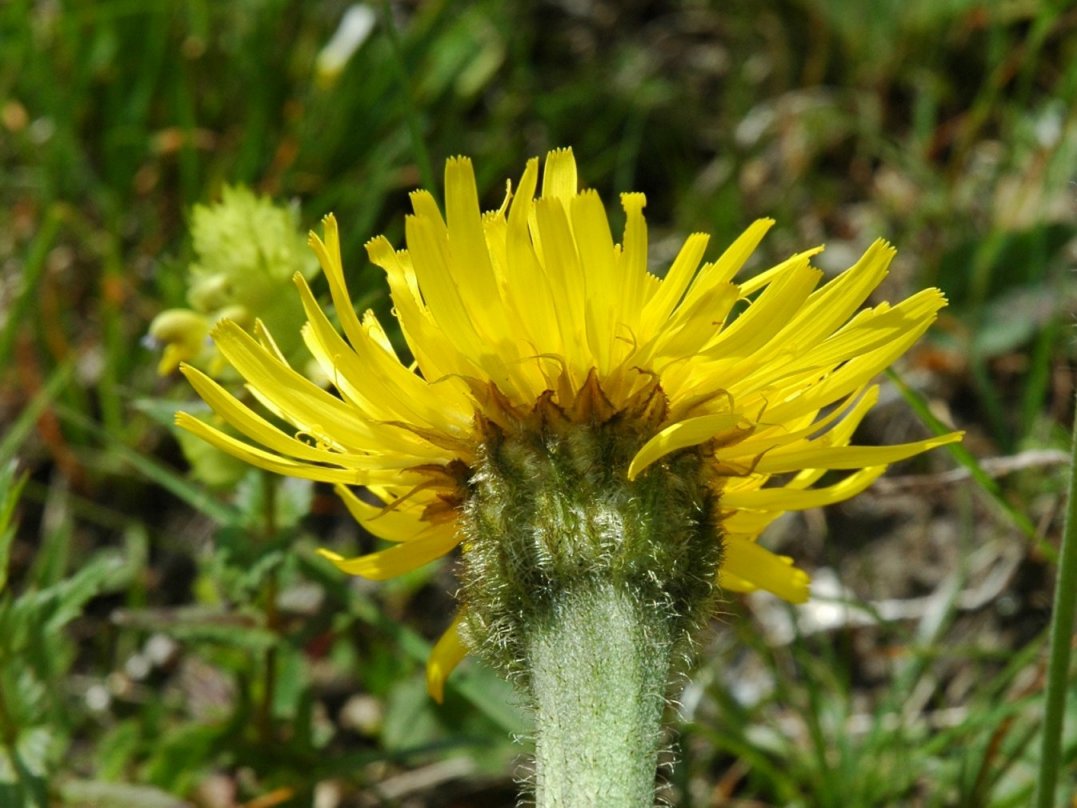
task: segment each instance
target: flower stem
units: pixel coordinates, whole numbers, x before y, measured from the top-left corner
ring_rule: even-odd
[[[655,777],[672,644],[668,622],[612,584],[595,582],[594,587],[581,587],[564,593],[541,626],[535,626],[529,641],[530,682],[536,716],[536,805],[540,808],[580,808],[603,805],[625,808],[651,808],[654,804]]]
[[[1063,718],[1065,714],[1075,613],[1077,609],[1077,419],[1075,419],[1068,496],[1068,505],[1063,533],[1051,629],[1050,654],[1045,702],[1040,766],[1038,776],[1036,802],[1037,808],[1050,808],[1055,804],[1060,765]]]

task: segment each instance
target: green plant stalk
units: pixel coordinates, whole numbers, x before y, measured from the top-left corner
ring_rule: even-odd
[[[272,712],[276,693],[278,656],[276,646],[272,645],[266,649],[264,659],[264,684],[262,698],[259,707],[259,729],[262,741],[267,744],[273,743],[274,731]],[[276,506],[278,479],[263,471],[260,475],[263,498],[262,506],[263,512],[262,540],[267,543],[272,540],[277,531]],[[266,628],[277,634],[280,629],[277,607],[278,589],[279,585],[277,569],[268,572],[263,591],[263,604]]]
[[[1077,472],[1077,418],[1075,418],[1072,443],[1068,503],[1063,533],[1050,636],[1050,652],[1044,708],[1045,712],[1042,734],[1041,756],[1035,805],[1039,808],[1051,808],[1054,804],[1060,770],[1062,732],[1068,689],[1071,644],[1073,635],[1075,609],[1077,609]]]
[[[266,647],[263,664],[264,678],[262,697],[259,707],[258,721],[261,740],[268,745],[274,741],[273,706],[276,697],[278,656],[276,644]],[[264,603],[266,627],[276,635],[280,629],[276,605],[278,594],[278,582],[276,570],[268,573],[264,594]]]
[[[529,643],[530,684],[536,720],[535,801],[538,808],[581,808],[604,805],[626,808],[650,808],[654,805],[655,778],[661,739],[661,724],[672,645],[668,622],[614,586],[585,587],[562,596],[549,620],[533,628]]]

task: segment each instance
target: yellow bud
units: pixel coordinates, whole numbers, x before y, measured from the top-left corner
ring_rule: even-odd
[[[214,318],[215,322],[219,322],[222,320],[230,320],[245,328],[249,328],[253,323],[253,318],[247,308],[241,305],[236,304],[221,309],[215,313]]]
[[[209,324],[204,316],[188,309],[169,309],[158,314],[149,327],[148,336],[155,345],[163,346],[162,356],[157,369],[160,376],[168,375],[176,369],[181,362],[195,360],[206,347],[209,330]]]

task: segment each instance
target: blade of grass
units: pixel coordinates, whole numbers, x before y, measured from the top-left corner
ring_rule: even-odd
[[[424,186],[432,192],[437,186],[431,160],[422,135],[422,128],[412,91],[399,35],[395,27],[389,2],[385,0],[382,4],[382,21],[386,31],[392,54],[391,63],[400,86],[406,123]]]
[[[1006,452],[1014,450],[1014,436],[1012,427],[1008,424],[1007,406],[999,395],[998,388],[988,366],[988,358],[976,351],[969,356],[969,374],[976,393],[977,400],[982,407],[991,433]]]
[[[47,381],[18,415],[7,429],[3,438],[0,442],[0,465],[6,465],[16,454],[35,426],[40,416],[57,398],[70,380],[74,369],[74,361],[68,360],[53,371]]]
[[[94,435],[122,460],[148,479],[158,484],[195,509],[221,524],[236,524],[242,520],[243,516],[240,510],[217,499],[198,486],[188,481],[175,471],[156,461],[128,447],[118,440],[103,427],[84,415],[66,407],[58,407],[57,412],[62,421],[72,423]]]
[[[7,582],[10,548],[15,535],[15,508],[18,503],[27,479],[27,474],[16,475],[15,463],[2,463],[0,467],[0,593],[3,593]]]
[[[1011,521],[1035,546],[1037,550],[1045,558],[1054,563],[1058,562],[1058,552],[1040,535],[1035,526],[1027,516],[1006,500],[998,484],[983,468],[978,461],[962,443],[952,443],[946,447],[957,462],[966,469],[977,484],[1008,517]],[[915,391],[910,388],[894,370],[886,370],[886,375],[894,383],[904,399],[916,413],[924,424],[937,436],[952,431],[932,413],[925,400]]]
[[[1016,86],[1015,98],[1018,109],[1028,109],[1031,102],[1030,97],[1036,75],[1035,65],[1044,64],[1040,54],[1050,35],[1056,31],[1060,19],[1069,8],[1069,4],[1060,2],[1054,3],[1048,2],[1037,5],[1037,12],[1029,31],[1024,37],[1022,45],[1024,52],[1020,60],[1021,67]]]
[[[992,804],[993,793],[999,784],[1012,770],[1021,759],[1029,745],[1033,743],[1038,729],[1034,724],[1017,730],[1017,737],[1010,740],[1008,744],[999,743],[997,749],[991,748],[993,754],[989,757],[985,755],[981,768],[983,779],[982,783],[984,799],[976,805]],[[1002,722],[1006,729],[1002,736],[1010,734],[1010,728],[1007,722]]]
[[[1040,767],[1038,773],[1035,805],[1039,808],[1050,808],[1054,805],[1060,769],[1063,721],[1067,699],[1071,646],[1074,624],[1074,614],[1077,607],[1077,474],[1073,473],[1077,465],[1077,416],[1075,422],[1071,454],[1070,479],[1068,489],[1068,503],[1064,527],[1053,611],[1042,739]]]
[[[1021,404],[1021,423],[1022,434],[1028,434],[1032,431],[1035,421],[1044,410],[1051,386],[1052,360],[1055,348],[1064,338],[1063,318],[1054,318],[1038,335],[1031,355],[1029,371],[1023,389]]]
[[[22,283],[15,300],[9,311],[6,324],[0,336],[0,367],[9,367],[12,349],[19,329],[34,321],[34,316],[28,316],[28,309],[33,301],[33,292],[37,287],[43,272],[46,257],[57,235],[62,218],[60,205],[53,205],[49,209],[28,250],[26,259],[22,268]]]

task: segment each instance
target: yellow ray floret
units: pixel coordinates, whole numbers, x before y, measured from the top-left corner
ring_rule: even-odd
[[[458,613],[450,625],[435,644],[428,661],[426,675],[428,692],[439,703],[443,702],[444,686],[449,675],[466,655],[467,651],[459,632],[463,617],[463,613]]]
[[[405,225],[406,249],[397,250],[382,236],[367,243],[368,258],[384,271],[398,324],[414,364],[403,363],[374,314],[353,311],[333,215],[309,241],[327,278],[339,331],[301,276],[296,279],[308,322],[302,336],[332,389],[323,389],[288,364],[261,326],[251,335],[234,323],[223,322],[212,332],[221,354],[242,376],[253,404],[193,369],[184,368],[193,386],[238,436],[181,413],[178,424],[258,468],[333,483],[356,521],[392,546],[350,560],[326,549],[323,554],[346,572],[379,580],[401,574],[453,552],[461,543],[458,521],[467,503],[469,478],[484,455],[484,424],[535,413],[538,403],[586,426],[598,416],[641,419],[634,457],[622,470],[627,486],[670,471],[685,451],[699,454],[723,516],[724,554],[718,583],[731,591],[762,589],[795,603],[809,597],[809,576],[755,541],[762,530],[783,512],[837,503],[867,488],[889,464],[960,439],[958,432],[891,446],[851,446],[854,430],[878,398],[872,380],[925,333],[946,301],[938,290],[927,289],[897,303],[862,308],[885,277],[895,249],[877,240],[852,267],[828,281],[811,262],[821,248],[809,249],[741,281],[736,277],[773,223],[768,218],[754,223],[714,260],[707,261],[708,236],[691,234],[666,271],[649,269],[645,197],[634,192],[620,197],[626,224],[617,241],[599,193],[580,189],[575,157],[568,149],[549,153],[541,179],[538,159],[529,161],[518,184],[497,209],[484,213],[470,160],[454,157],[446,166],[444,210],[428,191],[415,191]],[[463,656],[459,615],[434,648],[428,672],[429,689],[440,698],[446,677]]]

